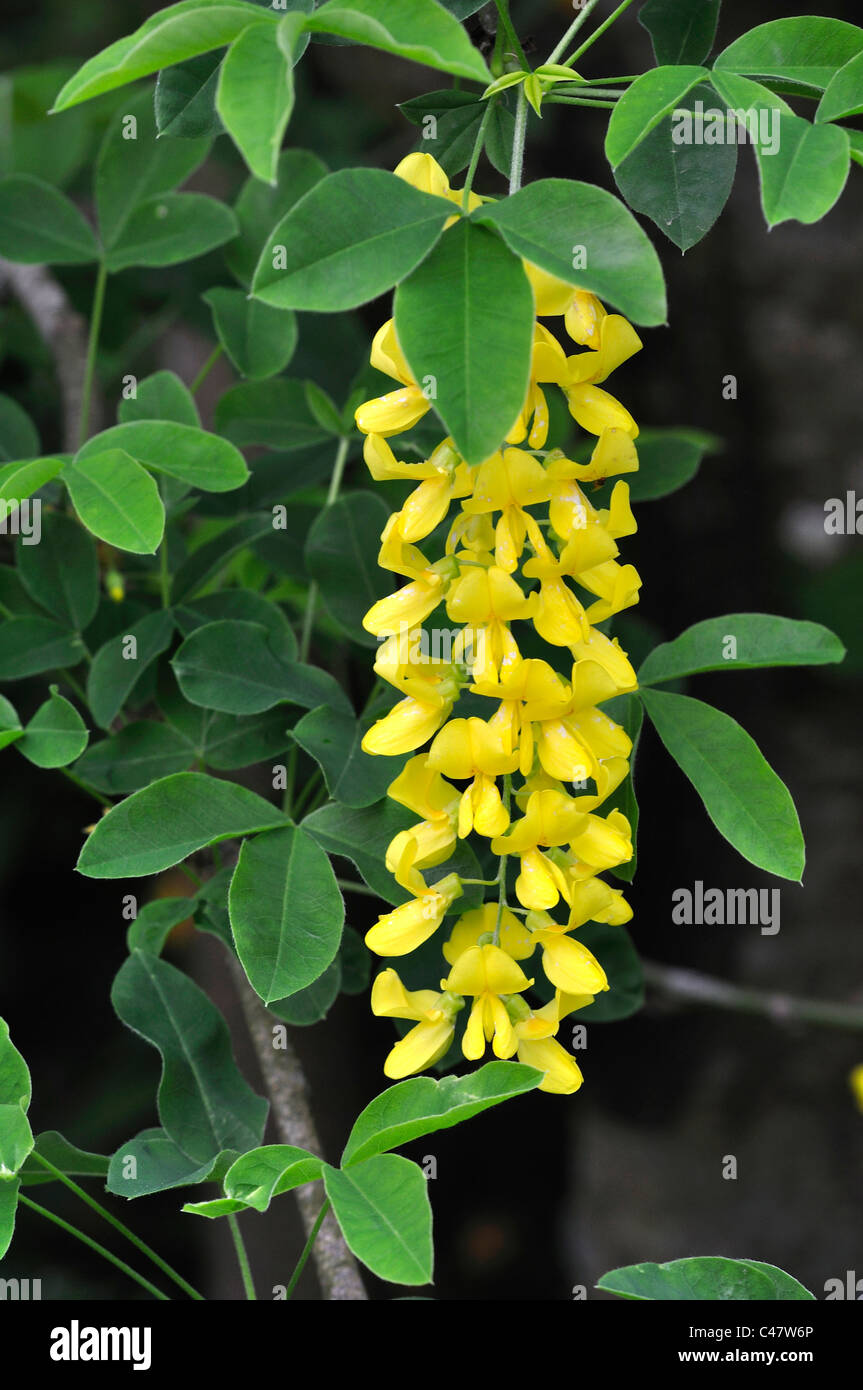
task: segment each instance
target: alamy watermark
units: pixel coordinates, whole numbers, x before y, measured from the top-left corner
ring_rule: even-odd
[[[696,100],[692,109],[676,108],[672,113],[672,143],[679,145],[723,145],[751,143],[758,146],[761,155],[775,155],[780,148],[780,112],[778,108],[719,109],[711,107],[706,109],[702,100]]]
[[[8,535],[19,536],[23,545],[38,545],[42,535],[41,518],[42,501],[38,498],[21,500],[10,500],[0,499],[0,535]]]
[[[703,881],[697,880],[691,888],[677,888],[672,893],[672,922],[677,925],[759,925],[762,935],[774,935],[780,931],[780,889],[705,888]]]

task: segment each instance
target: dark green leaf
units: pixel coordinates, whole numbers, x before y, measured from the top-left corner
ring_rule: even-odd
[[[116,734],[92,746],[76,765],[76,773],[102,791],[115,795],[121,795],[135,791],[151,782],[188,768],[193,759],[195,751],[187,739],[168,725],[143,720],[128,724]]]
[[[123,707],[141,676],[170,644],[173,632],[173,622],[170,612],[162,611],[149,614],[131,627],[127,633],[121,633],[109,639],[95,655],[87,677],[87,697],[95,722],[106,730]]]
[[[155,90],[155,119],[159,134],[174,138],[191,139],[217,136],[224,128],[216,110],[215,100],[222,54],[217,52],[203,54],[163,70],[159,73]]]
[[[199,193],[165,193],[139,204],[127,220],[119,237],[107,256],[108,270],[115,272],[134,266],[160,267],[194,259],[232,239],[237,233],[237,223],[231,210],[214,198]]]
[[[16,548],[17,572],[28,593],[61,623],[80,632],[93,620],[99,601],[99,569],[96,548],[87,532],[70,517],[58,512],[47,512],[43,515],[41,543],[37,546],[22,545],[20,538]]]
[[[39,436],[34,424],[24,410],[10,396],[0,395],[0,464],[15,460],[23,460],[38,456],[40,452]]]
[[[235,1150],[224,1151],[202,1163],[190,1157],[161,1129],[152,1128],[144,1131],[122,1145],[111,1158],[106,1186],[110,1193],[130,1199],[180,1187],[195,1185],[207,1181],[220,1180],[237,1155]]]
[[[292,450],[323,442],[329,438],[309,409],[303,382],[285,379],[239,384],[226,392],[217,403],[214,426],[219,433],[239,446],[262,445],[277,449]]]
[[[639,22],[650,34],[657,64],[703,63],[710,51],[715,37],[721,0],[647,0],[638,13]]]
[[[652,651],[639,670],[639,684],[650,685],[709,670],[751,669],[760,667],[814,665],[842,662],[846,650],[837,637],[825,627],[815,623],[793,620],[773,615],[744,613],[727,615],[697,623],[671,642],[664,643]]]
[[[781,877],[800,882],[804,864],[804,844],[799,822],[790,794],[747,733],[728,715],[692,698],[645,688],[640,695],[665,747],[695,787],[717,829],[748,861]]]
[[[306,565],[309,573],[316,581],[329,611],[354,641],[369,647],[376,646],[376,639],[362,628],[362,619],[371,606],[391,591],[391,577],[377,565],[381,534],[389,517],[386,505],[375,493],[352,491],[321,511],[308,534],[305,549]]]
[[[434,0],[350,0],[350,4],[337,0],[328,0],[306,20],[308,30],[332,34],[380,49],[454,75],[485,84],[490,80],[490,74],[478,51],[474,48],[462,26]]]
[[[40,707],[26,726],[23,735],[17,742],[18,750],[32,763],[41,768],[54,768],[67,766],[80,756],[87,744],[88,732],[80,715],[73,705],[59,694],[57,686],[52,686],[49,698]]]
[[[186,386],[174,372],[162,370],[154,373],[137,383],[135,396],[122,399],[118,408],[118,422],[124,424],[145,420],[160,420],[200,428],[200,419],[194,399]]]
[[[240,289],[215,288],[203,297],[212,310],[215,328],[223,348],[239,372],[250,380],[260,380],[276,375],[287,365],[293,355],[297,341],[297,322],[294,314],[250,298]]]
[[[269,1006],[270,1012],[293,1027],[310,1026],[324,1019],[340,993],[342,973],[340,960],[338,956],[311,985],[281,1000],[273,1001]]]
[[[360,745],[370,720],[359,721],[344,713],[322,706],[302,717],[291,732],[295,740],[322,768],[331,798],[349,807],[367,807],[380,800],[401,769],[404,759],[372,756],[363,752]]]
[[[605,154],[613,168],[620,164],[657,125],[676,108],[680,107],[683,99],[692,88],[710,76],[708,70],[699,65],[665,65],[651,70],[638,77],[624,92],[611,114],[605,141]]]
[[[425,389],[460,452],[469,463],[480,463],[498,449],[523,406],[528,384],[534,320],[533,293],[520,261],[490,230],[461,218],[443,237],[419,267],[398,288],[395,299],[395,317],[398,339],[417,382]]]
[[[279,157],[275,187],[252,177],[243,186],[234,208],[240,231],[239,235],[225,250],[228,267],[245,287],[250,285],[262,251],[272,229],[305,194],[328,173],[327,167],[317,156],[306,150],[285,150]]]
[[[0,681],[14,680],[56,669],[77,665],[84,657],[84,648],[80,638],[57,623],[37,617],[20,617],[0,624]]]
[[[11,175],[0,180],[0,256],[18,263],[81,264],[99,259],[99,247],[92,229],[68,197],[42,180],[26,175]]]

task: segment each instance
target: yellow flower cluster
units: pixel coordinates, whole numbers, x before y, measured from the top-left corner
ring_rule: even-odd
[[[368,754],[412,755],[387,792],[421,819],[388,847],[386,866],[412,898],[379,918],[365,941],[383,957],[405,956],[437,932],[463,887],[454,872],[427,883],[425,871],[446,864],[460,839],[475,831],[499,858],[495,900],[458,917],[442,952],[450,970],[437,990],[408,991],[392,967],[377,975],[371,996],[374,1014],[415,1022],[386,1058],[385,1073],[395,1080],[428,1067],[448,1052],[466,996],[472,1001],[461,1047],[468,1060],[482,1059],[489,1041],[497,1058],[517,1057],[545,1073],[541,1089],[566,1094],[580,1087],[582,1073],[555,1037],[562,1019],[609,987],[602,966],[572,934],[586,922],[623,923],[633,915],[622,894],[598,876],[632,858],[631,828],[621,812],[598,810],[627,774],[631,740],[598,706],[637,687],[636,676],[624,651],[595,626],[638,600],[640,578],[632,566],[618,562],[618,540],[635,532],[627,482],[616,482],[606,509],[595,510],[582,486],[637,469],[636,423],[600,383],[642,345],[626,319],[606,312],[597,299],[525,263],[537,304],[530,382],[523,409],[496,454],[469,467],[448,437],[422,462],[400,462],[387,440],[416,425],[431,407],[400,350],[392,320],[374,337],[371,364],[400,383],[398,389],[357,408],[366,462],[374,480],[407,479],[417,485],[383,531],[378,563],[407,581],[368,611],[363,624],[380,642],[374,671],[402,697],[367,733],[362,746]],[[560,387],[578,424],[597,438],[591,460],[583,465],[545,448],[549,425],[545,387]],[[415,186],[462,203],[432,157],[412,154],[395,171]],[[572,655],[570,679],[545,660],[522,656],[511,624],[529,622],[545,642]],[[521,967],[538,949],[555,997],[543,1007],[532,1007],[522,995],[534,982]],[[447,652],[431,649],[424,623],[442,604],[455,629]],[[431,562],[417,545],[445,520],[454,501],[459,504],[441,557]],[[489,719],[449,717],[463,689],[492,703]],[[581,351],[569,355],[541,320],[555,315]],[[514,889],[520,907],[506,905],[507,857],[521,861]],[[563,900],[567,919],[559,923],[550,913]]]

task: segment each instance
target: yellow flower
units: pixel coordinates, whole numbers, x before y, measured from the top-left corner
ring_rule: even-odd
[[[509,817],[496,784],[497,776],[514,771],[518,764],[518,753],[507,752],[499,732],[483,720],[475,718],[450,720],[435,737],[428,754],[428,765],[457,780],[472,779],[471,786],[462,794],[458,818],[458,836],[464,838],[475,828],[479,834],[489,837],[502,834],[509,824]]]
[[[463,914],[457,919],[449,939],[443,946],[443,954],[448,963],[452,965],[470,948],[478,945],[480,937],[494,934],[497,925],[499,909],[497,903],[491,902]],[[535,942],[521,919],[505,907],[500,914],[499,944],[502,950],[516,960],[527,959],[535,951]]]
[[[517,1048],[518,1060],[545,1073],[544,1078],[537,1089],[555,1094],[571,1094],[578,1090],[583,1082],[583,1076],[576,1062],[554,1038],[537,1039],[525,1038],[519,1040]]]
[[[852,1069],[849,1078],[851,1087],[858,1109],[863,1113],[863,1064],[859,1064]]]
[[[455,1014],[464,1004],[454,996],[432,990],[410,991],[406,990],[395,970],[387,968],[376,977],[372,988],[371,1009],[376,1016],[415,1020],[417,1025],[397,1042],[391,1050],[384,1064],[384,1074],[391,1079],[398,1080],[429,1067],[446,1053],[453,1039]]]
[[[366,933],[365,942],[369,949],[382,956],[398,956],[408,954],[429,939],[439,927],[450,904],[463,891],[457,875],[449,874],[427,889],[423,895],[380,916],[377,923]]]
[[[398,343],[393,319],[383,325],[374,338],[370,358],[372,367],[402,383],[401,389],[364,403],[355,410],[355,420],[360,432],[387,437],[412,428],[431,409],[431,401],[415,381]]]
[[[478,1060],[484,1055],[487,1041],[491,1041],[494,1054],[501,1059],[511,1057],[516,1050],[517,1040],[511,1019],[501,995],[517,994],[532,984],[513,958],[500,947],[488,943],[470,947],[459,956],[442,988],[455,994],[473,996],[474,1000],[462,1043],[463,1054],[470,1060]]]

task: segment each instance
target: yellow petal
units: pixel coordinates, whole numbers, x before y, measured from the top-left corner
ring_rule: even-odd
[[[526,1040],[520,1042],[518,1048],[518,1058],[522,1062],[544,1072],[545,1076],[539,1087],[540,1090],[557,1094],[572,1094],[582,1085],[583,1079],[580,1069],[574,1060],[553,1037],[536,1041]]]
[[[384,1065],[384,1073],[389,1079],[398,1080],[425,1069],[441,1058],[449,1048],[454,1034],[454,1026],[451,1020],[444,1016],[436,1021],[421,1021],[395,1044],[388,1055]]]

